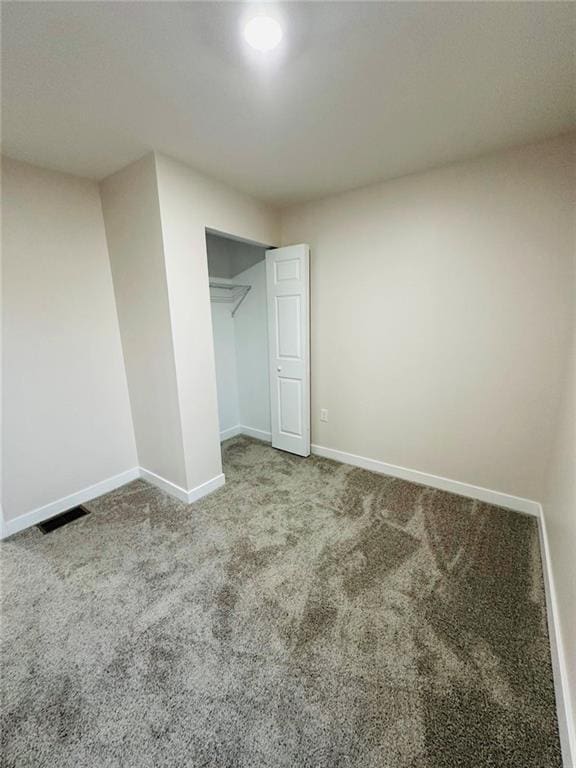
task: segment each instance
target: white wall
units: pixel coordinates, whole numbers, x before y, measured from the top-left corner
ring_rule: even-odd
[[[162,155],[155,155],[166,271],[182,426],[188,489],[217,478],[221,472],[218,417],[205,233],[206,228],[262,244],[277,244],[279,233],[278,213],[271,208],[204,177],[183,164]]]
[[[253,286],[235,316],[235,333],[240,423],[244,426],[267,433],[271,430],[267,316],[266,272],[265,260],[236,275],[235,281]]]
[[[282,214],[282,243],[307,242],[311,245],[312,358],[312,440],[316,444],[533,499],[543,499],[545,467],[553,436],[553,424],[568,336],[573,292],[570,279],[573,248],[573,167],[570,160],[574,142],[565,137],[377,185],[289,209]],[[329,423],[319,423],[319,408],[329,409]]]
[[[128,381],[140,466],[183,488],[188,490],[184,456],[181,416],[178,394],[160,217],[154,156],[150,155],[103,181],[100,188]]]
[[[570,354],[567,359],[564,375],[562,396],[557,414],[554,440],[548,468],[547,487],[543,508],[546,522],[555,590],[559,608],[560,634],[567,664],[568,692],[572,716],[576,718],[576,559],[575,555],[576,537],[576,330],[575,326]],[[575,722],[572,726],[572,751],[576,760]]]
[[[137,466],[129,401],[98,187],[95,183],[3,158],[3,226],[2,237],[3,265],[3,507],[5,518],[9,520]]]
[[[231,314],[232,305],[228,303],[221,303],[213,302],[211,306],[217,391],[219,424],[221,436],[225,431],[240,426],[240,417],[236,355],[235,328],[234,319]]]

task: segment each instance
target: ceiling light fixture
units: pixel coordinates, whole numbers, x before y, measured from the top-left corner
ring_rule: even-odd
[[[281,40],[283,35],[282,29],[280,25],[274,18],[267,16],[256,16],[247,23],[244,29],[244,36],[249,45],[255,49],[264,52],[269,51],[277,47]]]

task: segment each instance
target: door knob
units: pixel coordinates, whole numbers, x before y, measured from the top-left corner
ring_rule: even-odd
[[[278,365],[277,370],[279,373],[282,369],[282,367],[280,366],[279,367]]]

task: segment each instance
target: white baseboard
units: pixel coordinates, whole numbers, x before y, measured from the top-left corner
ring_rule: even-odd
[[[44,521],[73,507],[87,502],[122,486],[140,477],[140,469],[136,467],[106,479],[74,493],[37,508],[8,521],[2,520],[0,538],[5,538]]]
[[[547,609],[548,624],[554,676],[559,729],[564,763],[565,768],[573,768],[576,764],[576,736],[574,715],[570,694],[566,661],[567,657],[559,622],[559,613],[550,555],[545,514],[539,503],[539,530]]]
[[[188,503],[188,491],[151,471],[141,467],[139,471],[139,477],[159,489],[173,497],[185,503]]]
[[[222,487],[225,483],[225,475],[222,473],[196,487],[188,491],[188,503],[192,503]]]
[[[136,479],[141,478],[163,491],[185,503],[189,504],[218,489],[225,484],[225,477],[222,473],[208,481],[190,490],[186,490],[150,471],[143,468],[137,467],[106,479],[75,493],[66,496],[8,521],[0,517],[0,540],[5,538],[42,522],[75,506],[85,503],[114,490]]]
[[[222,442],[235,436],[242,433],[242,428],[240,424],[235,426],[227,429],[220,432],[220,441]]]
[[[313,454],[332,459],[336,461],[424,485],[511,509],[538,517],[540,506],[538,502],[450,479],[364,457],[317,445],[312,445],[311,449]]]
[[[187,490],[144,468],[140,468],[140,477],[161,490],[183,502],[188,504],[196,501],[223,486],[225,482],[225,475],[221,473],[208,481],[189,490]]]
[[[235,426],[220,432],[220,441],[222,442],[238,435],[243,434],[267,442],[271,442],[271,433],[244,425],[237,425]]]
[[[265,431],[246,426],[247,425],[240,425],[240,433],[266,442],[271,442],[272,437],[270,432]]]

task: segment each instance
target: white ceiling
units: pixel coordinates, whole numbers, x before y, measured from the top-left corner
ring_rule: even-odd
[[[247,48],[240,35],[241,21],[263,6],[243,3],[103,2],[3,2],[3,151],[12,157],[85,176],[103,178],[153,148],[187,162],[199,170],[277,205],[307,199],[566,131],[575,124],[576,4],[558,2],[446,3],[390,2],[306,2],[267,4],[266,9],[281,18],[286,33],[280,49],[264,56]]]

